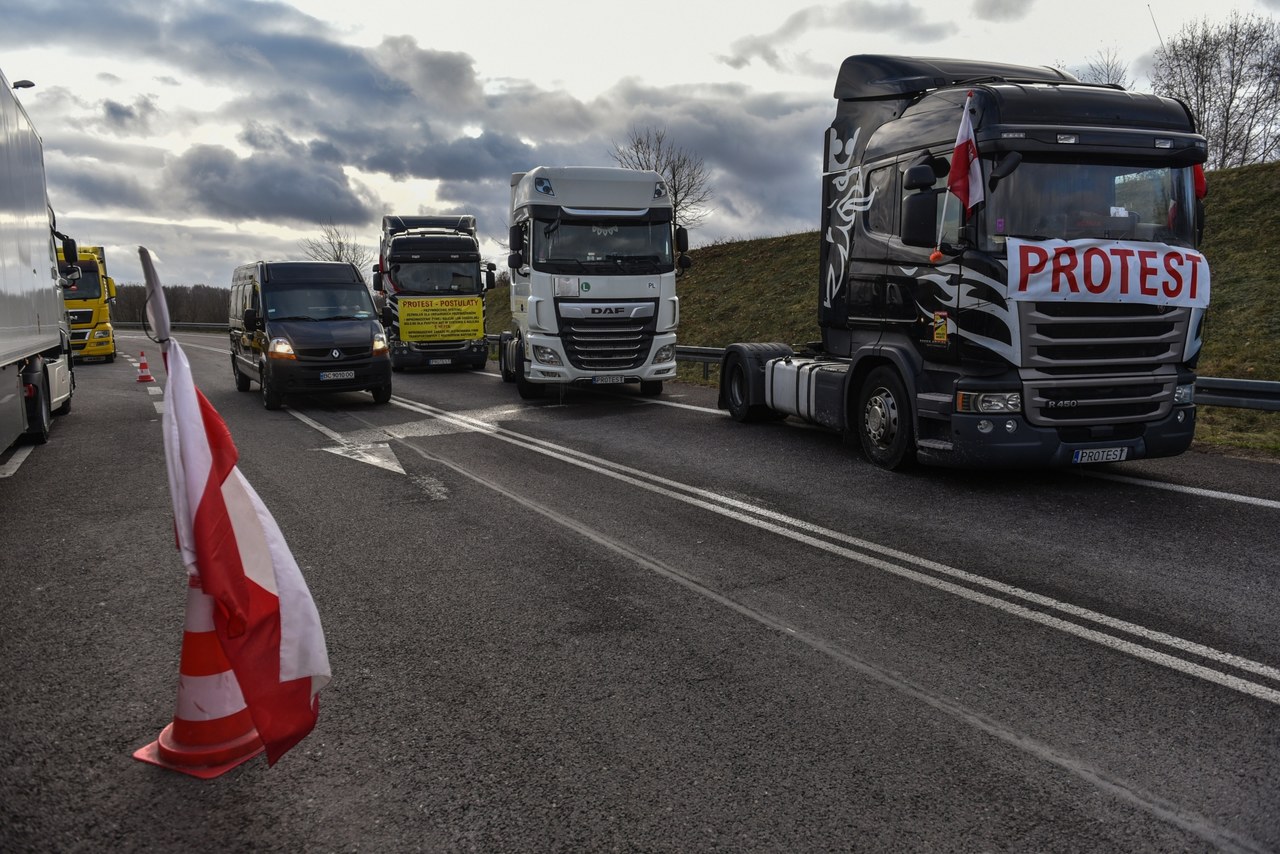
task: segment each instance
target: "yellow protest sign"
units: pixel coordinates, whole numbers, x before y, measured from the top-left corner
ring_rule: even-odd
[[[467,297],[411,298],[399,298],[399,336],[401,340],[413,342],[428,342],[472,340],[484,337],[482,300],[478,295]]]

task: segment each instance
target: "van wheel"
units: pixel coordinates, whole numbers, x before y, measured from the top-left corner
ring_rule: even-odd
[[[371,389],[373,399],[375,404],[385,404],[390,401],[392,394],[392,385],[386,385]]]
[[[640,386],[640,395],[651,397],[661,395],[663,387],[663,381],[641,381]]]
[[[236,364],[234,355],[231,358],[231,367],[237,391],[242,392],[249,392],[251,383],[251,379],[240,372]]]
[[[909,466],[915,459],[913,419],[904,384],[894,369],[882,366],[875,369],[867,376],[861,388],[856,414],[856,427],[864,454],[875,465],[890,470],[896,470]]]
[[[283,403],[283,395],[276,390],[268,381],[264,370],[260,373],[259,380],[263,404],[265,409],[270,410],[279,410]]]

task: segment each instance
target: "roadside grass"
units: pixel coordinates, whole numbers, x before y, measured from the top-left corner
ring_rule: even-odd
[[[1280,162],[1209,172],[1204,251],[1212,273],[1211,307],[1207,313],[1204,350],[1196,372],[1202,376],[1280,381],[1280,315],[1275,298],[1280,286]],[[781,342],[795,346],[818,340],[817,299],[820,242],[817,230],[768,238],[717,242],[690,251],[694,266],[677,281],[681,306],[680,345],[721,348],[733,342]],[[1217,449],[1241,449],[1280,461],[1280,412],[1205,406],[1200,408],[1196,442]],[[487,300],[486,331],[493,335],[510,328],[509,289],[504,285],[491,292]],[[677,375],[682,382],[718,386],[718,367],[682,362]]]

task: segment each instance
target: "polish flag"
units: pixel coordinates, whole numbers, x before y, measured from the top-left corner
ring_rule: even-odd
[[[169,338],[169,320],[163,292],[148,250],[139,249],[148,291],[147,314],[165,356],[167,377],[162,428],[178,545],[189,575],[198,576],[204,592],[215,600],[214,629],[240,688],[271,765],[312,730],[318,718],[318,692],[331,680],[328,656],[319,616],[300,570],[270,512],[236,466],[239,455],[224,421],[195,385],[188,362],[178,342]]]
[[[948,178],[948,189],[964,204],[966,216],[970,214],[975,206],[984,200],[984,191],[980,166],[970,115],[973,92],[969,91],[966,97],[961,121],[956,140]]]

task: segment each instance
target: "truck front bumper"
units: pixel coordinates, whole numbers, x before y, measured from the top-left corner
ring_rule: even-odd
[[[1165,419],[1140,425],[1118,425],[1114,436],[1106,436],[1107,429],[1095,429],[1095,435],[1086,441],[1066,440],[1058,428],[1034,427],[1020,415],[952,414],[949,441],[923,441],[918,448],[918,459],[929,464],[954,467],[1051,467],[1172,456],[1187,451],[1195,436],[1196,406],[1175,406]]]
[[[529,356],[528,380],[533,383],[594,385],[661,381],[674,379],[677,371],[677,364],[674,357],[676,334],[655,335],[649,353],[643,365],[611,371],[585,371],[574,367],[567,358],[559,338],[531,333],[528,337]],[[540,347],[553,352],[559,364],[538,360],[536,356]],[[671,360],[654,363],[653,358],[665,347],[671,347]]]
[[[484,339],[456,342],[408,342],[392,339],[389,343],[394,369],[434,367],[465,366],[483,368],[488,360],[488,344]]]

